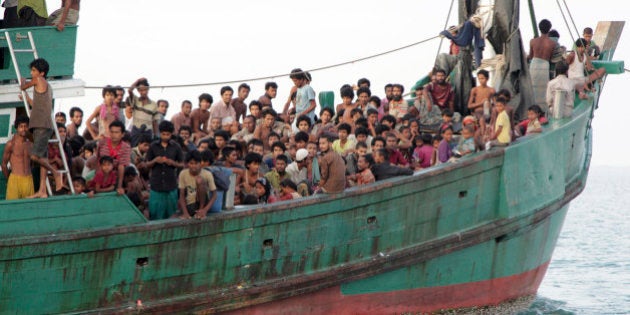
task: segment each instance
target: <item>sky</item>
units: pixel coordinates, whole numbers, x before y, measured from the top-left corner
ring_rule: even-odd
[[[309,69],[345,62],[435,37],[445,26],[457,24],[456,8],[449,21],[446,21],[451,1],[346,1],[319,0],[311,2],[270,0],[269,1],[232,0],[232,1],[109,0],[109,1],[82,1],[74,76],[85,81],[86,86],[100,87],[108,84],[128,86],[140,77],[147,77],[152,86],[243,80],[248,78],[286,74],[293,68]],[[384,95],[382,88],[387,83],[400,83],[409,88],[431,69],[441,40],[435,39],[393,54],[332,69],[313,72],[312,87],[317,91],[338,91],[340,86],[366,76],[371,81],[373,94]],[[592,164],[630,166],[627,147],[619,145],[620,137],[628,137],[620,132],[630,114],[630,107],[623,103],[627,97],[622,92],[630,79],[630,74],[608,76],[594,123],[594,151]],[[610,0],[597,1],[571,0],[566,1],[580,33],[585,26],[596,27],[598,20],[626,20],[629,10],[622,10],[617,3]],[[198,95],[207,91],[218,100],[220,85],[180,88],[151,88],[150,98],[170,101],[169,117],[179,111],[181,102],[187,99],[196,104]],[[560,43],[570,47],[571,38],[555,1],[534,1],[537,19],[546,18],[552,21],[553,27],[561,33]],[[84,97],[62,99],[57,102],[66,113],[72,105],[82,107],[87,116],[102,100],[100,90],[89,89]],[[293,84],[286,75],[271,79],[279,84],[275,108],[283,105]],[[521,1],[521,32],[525,41],[533,38],[526,1]],[[616,60],[627,60],[630,57],[629,29],[623,35],[615,55]],[[234,89],[242,82],[247,82],[253,88],[247,101],[258,98],[264,91],[264,81],[240,81],[231,85]],[[49,12],[58,7],[60,1],[47,0]],[[441,51],[446,51],[448,44],[445,40]]]

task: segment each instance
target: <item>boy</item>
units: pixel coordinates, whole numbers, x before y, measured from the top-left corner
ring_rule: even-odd
[[[479,121],[483,118],[489,118],[490,114],[490,100],[492,96],[496,93],[494,88],[488,86],[487,84],[489,77],[489,72],[483,69],[478,71],[477,76],[477,81],[479,85],[475,87],[471,90],[470,95],[468,102],[468,108],[475,116]]]
[[[164,121],[169,107],[169,103],[167,100],[161,99],[157,101],[157,110],[159,117],[159,122]]]
[[[145,167],[151,170],[149,181],[151,188],[149,202],[150,220],[170,218],[174,213],[177,207],[177,175],[178,169],[184,167],[182,149],[176,142],[171,139],[174,128],[172,123],[168,121],[163,121],[158,128],[160,132],[160,139],[152,143],[147,153],[147,162],[143,163]]]
[[[3,175],[8,178],[6,196],[7,200],[26,198],[34,194],[34,186],[30,163],[30,152],[33,144],[27,139],[27,133],[30,119],[26,116],[18,116],[14,122],[14,126],[17,132],[12,139],[7,142],[4,149],[1,166]],[[11,166],[10,173],[8,166],[9,161]]]
[[[533,105],[529,107],[528,112],[528,117],[529,121],[527,125],[526,133],[525,134],[537,133],[541,133],[542,132],[542,128],[539,119],[542,112],[541,108],[537,105]]]
[[[92,189],[97,193],[106,192],[110,192],[115,190],[117,182],[116,174],[113,170],[113,165],[114,161],[112,157],[108,156],[102,156],[99,160],[100,169],[96,173],[93,179],[89,184],[88,187]]]
[[[190,114],[193,131],[194,136],[197,141],[202,138],[208,135],[209,128],[208,127],[208,121],[210,117],[210,112],[208,111],[213,101],[213,99],[211,95],[207,93],[204,93],[199,96],[199,108],[192,110],[191,114]]]
[[[332,138],[328,135],[323,135],[319,140],[319,148],[322,155],[317,159],[320,167],[320,175],[321,177],[319,185],[320,189],[323,193],[336,193],[343,192],[345,188],[345,164],[341,155],[336,152],[332,149]]]
[[[498,113],[497,118],[495,124],[494,132],[489,142],[486,142],[485,149],[489,151],[492,146],[507,146],[511,141],[511,126],[509,118],[505,110],[506,100],[503,96],[498,96],[495,102],[495,107]]]
[[[313,124],[315,114],[314,113],[316,106],[315,96],[315,92],[310,85],[310,77],[304,72],[301,69],[297,68],[291,71],[290,78],[298,89],[297,88],[296,103],[295,107],[296,109],[296,117],[305,116],[309,117],[309,118]]]
[[[356,185],[359,186],[369,184],[375,182],[375,178],[371,170],[372,165],[374,165],[374,160],[370,154],[360,156],[357,162],[358,172],[356,175]]]
[[[216,188],[213,177],[211,172],[201,167],[201,153],[197,151],[191,151],[186,158],[187,168],[180,173],[178,179],[179,197],[178,201],[179,207],[182,211],[181,218],[188,219],[192,216],[197,219],[201,219],[205,218],[210,208],[214,203],[217,197],[216,192]]]
[[[196,150],[197,148],[192,140],[192,129],[190,126],[184,125],[179,128],[178,134],[181,138],[183,141],[185,148],[182,149],[184,149],[188,152],[190,152]]]
[[[350,153],[354,151],[356,143],[353,138],[348,138],[352,128],[350,124],[346,123],[341,123],[338,127],[338,133],[339,139],[335,140],[332,144],[333,150],[344,157],[346,157]]]
[[[347,180],[350,186],[355,186],[356,176],[359,171],[358,166],[358,159],[362,156],[367,155],[367,144],[364,142],[358,142],[356,145],[355,152],[351,153],[345,158],[346,162],[346,168]]]
[[[90,198],[94,196],[94,192],[88,189],[86,182],[86,181],[83,177],[77,176],[79,177],[75,177],[72,179],[72,183],[74,188],[75,194],[79,195],[82,194],[87,194],[88,198]]]
[[[48,141],[51,137],[53,133],[52,116],[52,97],[53,93],[52,89],[46,80],[49,69],[49,63],[45,60],[41,58],[31,62],[29,66],[32,80],[28,81],[22,78],[20,87],[22,92],[34,86],[33,99],[26,93],[27,102],[31,108],[29,128],[33,136],[34,142],[30,152],[32,160],[40,165],[40,183],[38,192],[31,197],[36,198],[45,198],[48,196],[46,190],[46,183],[47,171],[51,172],[55,179],[55,191],[59,191],[63,188],[62,175],[51,166],[47,157],[48,149]]]

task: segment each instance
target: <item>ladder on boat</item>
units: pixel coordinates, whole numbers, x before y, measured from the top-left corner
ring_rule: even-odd
[[[26,37],[30,44],[30,48],[24,49],[15,49],[12,42],[9,31],[4,31],[12,61],[18,82],[18,87],[21,83],[22,79],[16,56],[17,53],[31,53],[34,59],[39,59],[33,36],[31,31],[28,31]],[[48,141],[50,143],[56,143],[58,147],[60,156],[63,163],[63,169],[58,170],[58,172],[66,176],[70,190],[73,195],[75,194],[74,188],[72,184],[72,179],[67,160],[63,143],[60,139],[60,136],[54,116],[54,112],[51,108],[51,120],[54,132],[55,138]],[[25,90],[20,90],[25,109],[28,117],[31,117],[30,108],[27,99],[27,94]],[[49,195],[53,195],[53,191],[51,188],[49,179],[47,176],[46,181],[47,190]],[[25,39],[22,35],[16,34],[16,39],[17,41]]]

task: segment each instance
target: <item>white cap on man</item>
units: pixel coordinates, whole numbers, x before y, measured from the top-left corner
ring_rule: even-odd
[[[297,150],[296,154],[296,158],[295,161],[297,162],[301,162],[308,157],[308,152],[307,150],[302,148],[302,149]]]

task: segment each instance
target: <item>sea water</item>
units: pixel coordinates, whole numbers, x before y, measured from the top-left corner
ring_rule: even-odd
[[[630,168],[616,167],[591,166],[585,190],[572,202],[550,264],[545,277],[538,291],[538,296],[530,308],[518,315],[549,314],[630,314]]]

